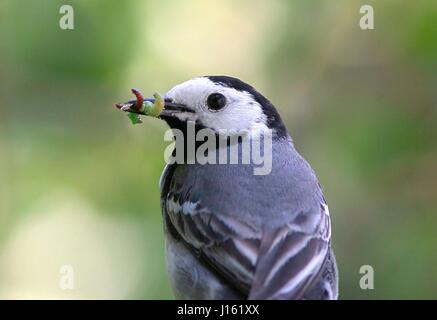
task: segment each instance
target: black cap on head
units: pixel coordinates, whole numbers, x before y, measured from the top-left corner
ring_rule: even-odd
[[[287,131],[285,126],[282,121],[281,117],[271,102],[251,86],[237,78],[226,76],[204,76],[213,82],[227,87],[246,92],[252,95],[255,101],[257,101],[261,106],[263,111],[267,118],[267,126],[271,129],[275,131],[277,136],[280,137],[287,136]]]

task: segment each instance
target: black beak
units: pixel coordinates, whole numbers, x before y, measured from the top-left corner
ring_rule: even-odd
[[[194,111],[188,108],[184,105],[175,103],[169,99],[164,99],[164,109],[160,113],[158,117],[160,118],[165,117],[174,117],[176,113],[187,112],[194,113]],[[126,112],[135,113],[145,115],[144,112],[141,112],[138,106],[137,100],[131,100],[124,103],[117,103],[115,106],[119,109]],[[148,101],[154,104],[155,100],[154,96],[149,98],[144,98],[143,101]]]
[[[175,103],[169,99],[164,99],[164,108],[161,112],[159,116],[160,117],[173,117],[176,115],[174,114],[185,112],[194,113],[194,111],[188,108],[184,105]]]

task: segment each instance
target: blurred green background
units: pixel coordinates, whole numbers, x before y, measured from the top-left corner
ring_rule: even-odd
[[[141,126],[132,126],[127,118],[113,107],[113,103],[130,99],[129,88],[138,87],[147,95],[156,91],[164,93],[175,84],[199,75],[222,74],[235,76],[253,85],[271,99],[281,113],[298,148],[316,170],[329,202],[333,225],[333,242],[340,270],[340,299],[437,298],[437,92],[437,2],[428,0],[410,1],[286,1],[232,0],[214,1],[118,1],[114,0],[86,1],[0,0],[0,298],[62,298],[171,299],[172,295],[165,273],[164,248],[158,182],[164,163],[163,157],[165,124],[155,119],[146,119]],[[362,31],[359,27],[359,7],[364,4],[372,4],[375,11],[375,30]],[[75,30],[71,31],[59,29],[59,7],[64,4],[73,5]],[[375,290],[360,290],[361,265],[372,265],[375,271]],[[74,267],[74,290],[60,290],[59,283],[63,264]]]

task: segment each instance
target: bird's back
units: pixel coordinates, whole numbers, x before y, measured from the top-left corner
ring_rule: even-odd
[[[257,271],[257,259],[250,261],[251,255],[258,255],[263,241],[263,235],[286,226],[318,229],[317,224],[321,222],[320,217],[326,203],[314,172],[308,164],[297,152],[289,139],[273,143],[272,171],[266,175],[253,175],[253,165],[239,164],[218,165],[210,164],[175,164],[167,166],[161,182],[161,200],[165,224],[167,231],[167,261],[168,269],[175,291],[180,298],[232,299],[249,297],[253,278]],[[325,258],[318,267],[318,271],[305,286],[300,289],[299,298],[336,297],[336,272],[335,261],[327,243],[325,250],[318,249]],[[237,245],[245,247],[241,249],[248,260],[239,264],[231,262],[222,263],[214,259],[226,259],[225,252],[211,249],[227,237],[234,239],[232,231],[248,234],[241,237],[245,240]],[[218,230],[208,230],[215,221],[223,222],[222,228],[233,226],[240,230],[223,231],[222,237],[207,234]],[[199,226],[201,217],[208,217],[208,221]],[[329,221],[327,226],[330,236],[330,226]],[[233,250],[228,245],[226,250]],[[239,281],[242,285],[234,285]],[[282,279],[285,285],[287,279]]]

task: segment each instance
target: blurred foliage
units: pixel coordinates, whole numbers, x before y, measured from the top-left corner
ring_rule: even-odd
[[[113,108],[113,104],[129,97],[129,87],[139,87],[145,93],[164,92],[178,82],[203,74],[226,74],[236,76],[254,85],[278,107],[298,147],[317,172],[329,201],[333,225],[334,243],[340,270],[340,297],[346,299],[411,298],[435,298],[437,294],[437,257],[435,250],[437,219],[435,206],[437,173],[437,3],[430,1],[366,1],[375,9],[375,30],[363,31],[358,27],[360,1],[205,1],[73,0],[68,3],[75,9],[75,31],[59,29],[59,9],[64,1],[0,0],[0,298],[172,298],[165,272],[164,251],[158,182],[164,164],[163,154],[166,144],[162,138],[166,126],[155,119],[147,119],[143,125],[133,127],[127,118]],[[375,290],[362,291],[359,286],[359,267],[371,264],[375,270]],[[60,266],[73,265],[75,272],[75,290],[59,290]]]

